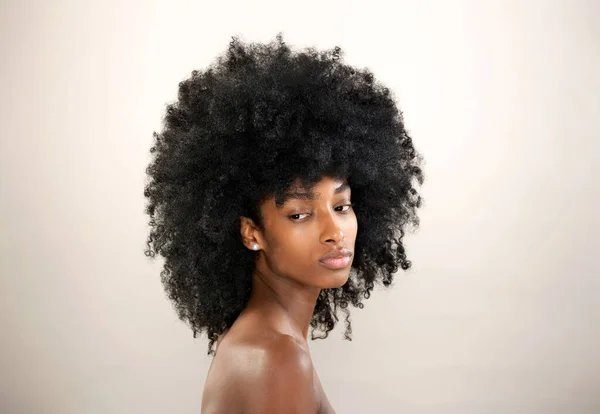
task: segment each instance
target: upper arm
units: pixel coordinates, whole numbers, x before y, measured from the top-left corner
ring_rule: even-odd
[[[318,400],[314,390],[312,362],[308,353],[300,348],[293,338],[286,336],[282,336],[266,345],[264,351],[264,357],[253,367],[254,369],[245,380],[244,391],[240,394],[241,399],[240,404],[243,413],[284,413],[313,414],[318,411]]]

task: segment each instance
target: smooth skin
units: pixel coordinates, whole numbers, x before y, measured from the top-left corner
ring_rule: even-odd
[[[240,232],[244,245],[251,250],[253,243],[258,243],[251,296],[247,306],[231,327],[219,337],[215,356],[210,367],[203,392],[202,414],[241,413],[336,414],[326,396],[312,363],[307,340],[309,326],[320,289],[340,287],[348,280],[353,257],[346,268],[331,270],[318,261],[325,254],[335,249],[350,249],[353,253],[357,230],[357,218],[351,206],[351,190],[347,182],[325,177],[313,189],[312,199],[299,195],[291,198],[280,208],[276,206],[274,197],[265,201],[260,207],[264,220],[264,233],[248,218],[242,217]],[[306,194],[309,192],[297,186],[291,192]]]

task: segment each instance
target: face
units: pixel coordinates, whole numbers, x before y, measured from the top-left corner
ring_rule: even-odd
[[[321,288],[341,287],[348,278],[354,256],[354,247],[357,230],[357,218],[351,205],[351,190],[347,182],[325,177],[311,191],[295,186],[290,189],[283,206],[278,207],[274,196],[262,204],[261,209],[264,220],[264,232],[253,231],[254,240],[259,244],[257,264],[264,271],[271,272],[277,276],[290,279],[302,285]],[[350,257],[334,259],[328,263],[321,261],[322,257],[334,250],[348,254]],[[253,243],[249,240],[248,247]]]

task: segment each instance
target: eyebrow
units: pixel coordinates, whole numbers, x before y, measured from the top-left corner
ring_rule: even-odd
[[[312,191],[295,191],[294,190],[285,193],[278,201],[279,206],[284,204],[291,199],[308,200],[312,201],[320,198],[320,193],[316,193]],[[345,182],[341,184],[341,185],[334,189],[334,194],[338,194],[350,188],[349,182]]]

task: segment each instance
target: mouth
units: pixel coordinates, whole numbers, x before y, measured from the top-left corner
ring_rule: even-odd
[[[345,268],[351,263],[351,256],[340,256],[338,257],[319,260],[320,264],[332,270],[337,270]]]

